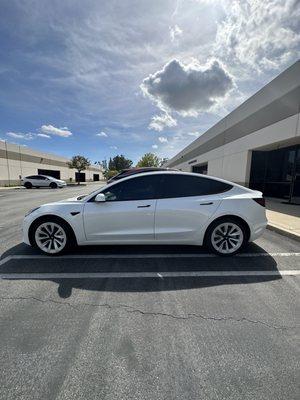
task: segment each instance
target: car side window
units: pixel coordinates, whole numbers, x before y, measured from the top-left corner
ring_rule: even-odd
[[[221,182],[213,179],[194,176],[190,175],[170,174],[165,174],[163,178],[162,187],[162,198],[173,198],[184,197],[197,196],[210,195],[215,194],[222,193],[231,189],[232,185]]]
[[[38,176],[37,179],[41,180],[45,180],[47,179],[43,176]]]
[[[155,199],[159,197],[160,187],[161,175],[150,175],[152,176],[135,177],[123,182],[118,183],[108,188],[102,192],[105,196],[107,201],[123,201],[138,200]]]

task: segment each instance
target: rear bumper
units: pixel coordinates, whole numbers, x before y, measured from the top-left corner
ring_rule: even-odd
[[[267,224],[268,222],[266,218],[265,220],[259,223],[253,224],[250,228],[250,236],[249,241],[251,242],[259,238],[264,232],[267,226]]]

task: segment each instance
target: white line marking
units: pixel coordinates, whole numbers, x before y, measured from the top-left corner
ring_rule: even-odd
[[[40,259],[52,261],[62,259],[144,259],[167,258],[218,258],[223,259],[215,254],[200,253],[174,254],[176,253],[166,254],[148,253],[146,254],[80,254],[64,255],[53,258],[43,255],[14,255],[8,256],[0,261],[0,266],[4,264],[10,260],[31,259]],[[289,253],[241,253],[234,256],[235,257],[245,258],[256,257],[289,257],[293,256],[296,257],[300,256],[300,253],[291,252]]]
[[[276,270],[268,271],[253,271],[195,271],[173,272],[119,272],[113,273],[106,272],[102,273],[98,272],[94,273],[20,273],[0,274],[0,280],[9,279],[54,279],[99,278],[158,278],[162,279],[166,277],[232,277],[255,276],[293,276],[300,275],[300,270],[284,270],[280,271]]]

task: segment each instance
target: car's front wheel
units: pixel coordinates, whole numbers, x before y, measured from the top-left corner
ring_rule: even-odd
[[[60,220],[52,219],[54,220],[48,219],[50,220],[43,220],[39,221],[33,225],[31,232],[32,244],[44,253],[51,255],[57,255],[62,253],[66,251],[74,242],[72,233],[71,229],[67,224]]]
[[[206,234],[206,243],[210,250],[215,253],[222,256],[230,256],[235,254],[243,248],[247,241],[247,233],[244,224],[234,219],[230,218],[223,218],[214,222],[210,225]]]
[[[31,189],[32,187],[32,186],[31,182],[25,182],[24,186],[25,186],[26,189]]]

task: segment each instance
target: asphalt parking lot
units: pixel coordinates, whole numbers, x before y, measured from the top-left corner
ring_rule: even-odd
[[[0,192],[0,324],[0,400],[39,399],[173,399],[298,399],[300,395],[299,384],[299,316],[300,248],[299,243],[270,231],[246,249],[241,255],[225,259],[208,254],[205,249],[188,246],[109,246],[80,248],[65,256],[49,258],[21,243],[21,221],[26,211],[40,204],[90,192],[96,188],[97,184],[61,189],[6,190]]]

